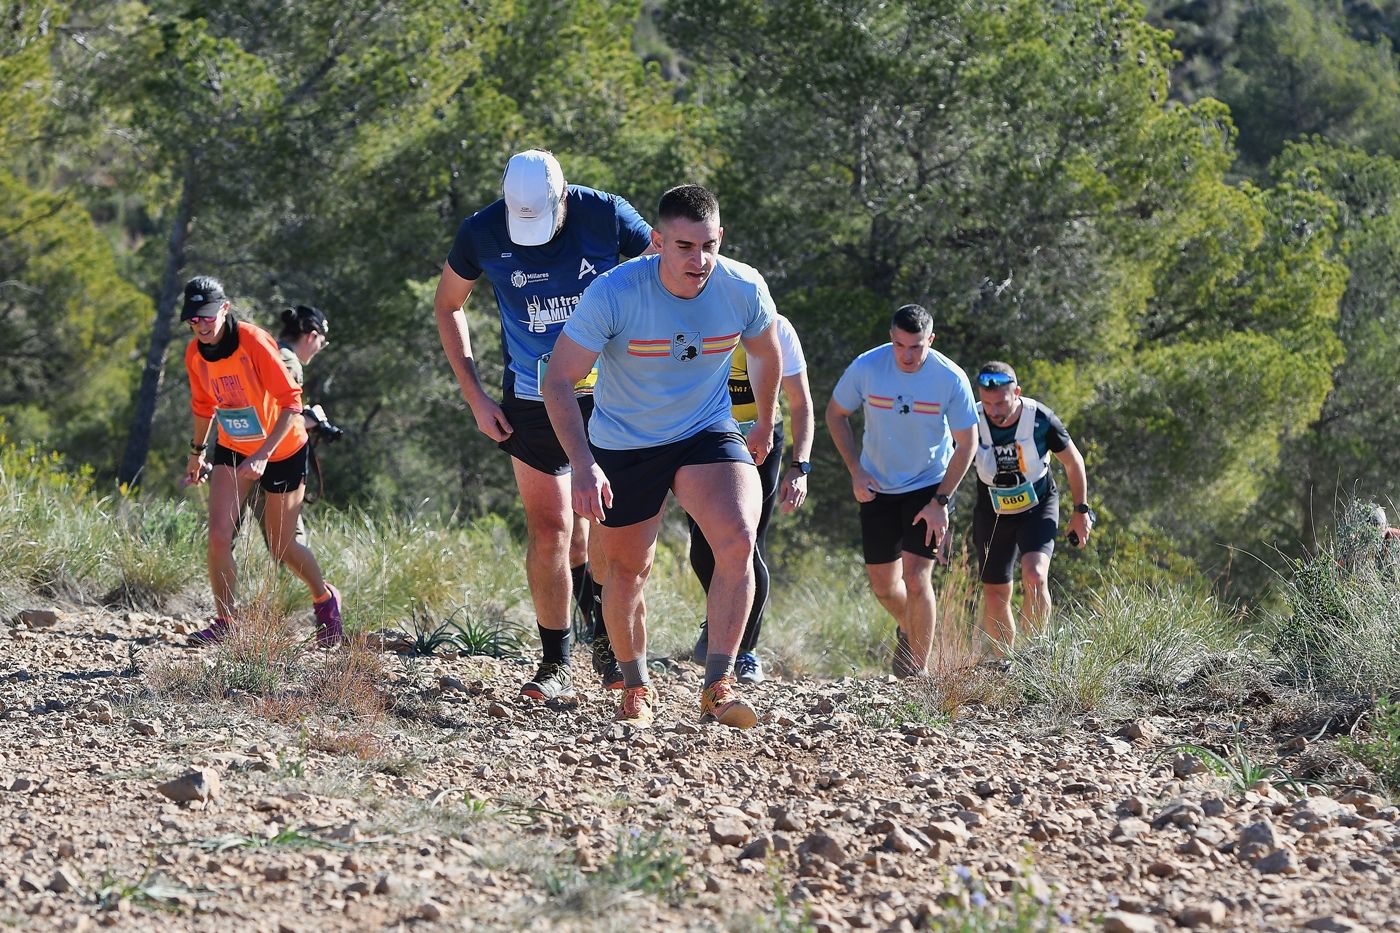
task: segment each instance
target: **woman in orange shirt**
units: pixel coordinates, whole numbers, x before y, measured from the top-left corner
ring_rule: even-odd
[[[308,439],[302,415],[301,389],[284,369],[277,343],[266,331],[236,319],[220,282],[208,276],[196,276],[186,284],[181,320],[190,324],[194,337],[186,349],[185,361],[191,387],[194,433],[184,478],[186,486],[210,481],[208,563],[217,616],[211,626],[193,635],[197,642],[214,643],[227,636],[234,617],[236,569],[232,546],[244,502],[256,483],[266,495],[265,528],[271,554],[307,584],[313,598],[319,646],[332,647],[342,642],[339,592],[325,581],[312,551],[294,538],[304,494],[308,457]],[[212,461],[206,458],[210,426],[217,424],[217,436]]]

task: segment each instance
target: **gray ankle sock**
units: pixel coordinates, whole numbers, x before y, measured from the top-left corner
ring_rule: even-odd
[[[618,661],[623,675],[624,685],[627,688],[641,687],[649,684],[649,676],[644,658],[640,658],[630,661]]]
[[[731,655],[720,654],[711,652],[706,655],[704,686],[707,688],[732,672],[735,658]]]

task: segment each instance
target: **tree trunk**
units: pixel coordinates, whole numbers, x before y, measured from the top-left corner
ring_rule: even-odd
[[[171,338],[177,303],[182,295],[181,273],[184,267],[195,193],[193,166],[186,166],[180,198],[170,231],[164,268],[149,347],[127,444],[118,473],[118,482],[132,488],[137,487],[147,459],[157,400],[163,379],[166,354]]]

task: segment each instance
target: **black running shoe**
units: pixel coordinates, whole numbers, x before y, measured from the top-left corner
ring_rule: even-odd
[[[708,652],[708,620],[702,622],[699,635],[692,652],[692,658],[694,662],[703,665],[706,663]]]
[[[623,688],[623,677],[620,666],[612,649],[608,636],[604,633],[595,636],[591,645],[592,664],[594,671],[601,677],[603,688],[610,690],[619,690]]]
[[[556,662],[544,662],[539,667],[533,680],[523,685],[520,691],[521,696],[538,700],[554,699],[571,696],[573,691],[571,670],[567,664]]]
[[[892,661],[892,673],[898,678],[903,679],[917,675],[920,671],[915,667],[912,654],[906,634],[900,628],[897,632],[897,642]]]

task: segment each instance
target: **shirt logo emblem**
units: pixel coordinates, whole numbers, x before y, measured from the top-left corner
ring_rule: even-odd
[[[671,344],[671,355],[673,359],[684,362],[695,359],[700,355],[700,332],[689,332],[687,333],[678,333],[673,336]]]
[[[582,279],[586,275],[597,275],[595,266],[586,258],[582,258],[578,275],[578,279]]]
[[[527,277],[524,272],[520,270],[516,270],[511,275],[510,280],[512,285],[517,288],[523,288],[527,283]]]

